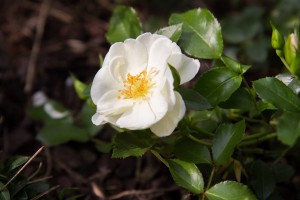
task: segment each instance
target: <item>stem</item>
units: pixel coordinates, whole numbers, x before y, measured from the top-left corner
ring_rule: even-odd
[[[203,130],[197,127],[191,127],[191,129],[201,133],[205,134],[209,136],[214,136],[214,134],[210,132]]]
[[[205,190],[206,192],[210,187],[215,171],[215,168],[217,167],[213,166],[211,173],[209,178],[208,183]],[[203,192],[202,196],[202,200],[206,199],[205,198],[205,192]]]
[[[188,137],[198,143],[208,146],[212,146],[211,142],[207,142],[199,139],[190,134],[188,134]]]
[[[264,136],[260,138],[255,138],[241,143],[239,146],[245,146],[253,144],[267,140],[273,138],[277,136],[277,133],[271,133],[269,134]]]
[[[291,148],[292,147],[289,147],[283,151],[279,156],[273,163],[274,164],[278,163],[285,155]]]
[[[169,168],[169,164],[168,163],[158,152],[154,150],[150,150],[153,155],[157,158],[164,164]]]
[[[258,133],[246,136],[243,138],[243,141],[247,140],[251,140],[259,138],[269,134],[271,133],[269,132],[265,133]]]

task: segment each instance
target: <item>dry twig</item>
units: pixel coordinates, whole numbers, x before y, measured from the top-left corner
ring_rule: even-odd
[[[37,25],[37,29],[36,33],[32,50],[30,56],[27,72],[25,88],[25,91],[29,93],[31,92],[34,84],[34,80],[36,69],[36,63],[40,49],[40,48],[42,37],[44,33],[45,24],[49,9],[51,0],[44,0],[44,1],[41,7]]]

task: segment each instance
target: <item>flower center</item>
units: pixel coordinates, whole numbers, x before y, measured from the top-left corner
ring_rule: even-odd
[[[146,97],[147,94],[149,94],[150,90],[155,84],[156,83],[153,83],[152,77],[156,72],[152,70],[151,69],[150,74],[147,74],[146,70],[143,70],[142,72],[134,76],[129,73],[127,75],[127,79],[123,81],[123,85],[124,89],[123,90],[119,90],[119,94],[118,99],[140,99]]]

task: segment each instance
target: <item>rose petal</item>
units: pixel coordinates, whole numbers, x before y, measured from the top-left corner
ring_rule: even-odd
[[[166,37],[161,35],[148,33],[145,33],[143,34],[139,36],[138,36],[136,40],[144,44],[147,49],[148,54],[150,50],[152,45],[153,45],[154,41],[155,41],[160,38],[166,38]]]
[[[115,80],[110,74],[109,68],[107,67],[105,68],[101,68],[96,74],[92,83],[91,89],[90,94],[91,92],[91,97],[94,103],[96,104],[103,95],[108,92],[112,90],[118,90],[120,87],[120,83],[115,81]]]
[[[151,131],[158,136],[161,137],[169,136],[175,129],[176,128],[178,123],[183,117],[185,113],[186,108],[181,96],[180,95],[178,92],[175,92],[176,99],[176,103],[173,110],[168,112],[162,119],[155,124],[150,127]]]
[[[132,39],[128,39],[124,41],[124,44],[126,48],[127,69],[127,73],[130,73],[131,75],[135,75],[146,69],[147,65],[148,57],[148,53],[146,48],[144,44],[136,40]]]
[[[163,96],[160,92],[156,91],[158,92],[153,93],[150,99],[149,98],[149,103],[152,110],[155,115],[156,118],[154,123],[162,119],[163,115],[164,117],[168,110],[168,98],[167,96]]]
[[[151,47],[149,52],[148,65],[148,69],[149,69],[153,68],[158,70],[159,72],[164,74],[165,71],[168,66],[167,60],[172,53],[172,41],[167,38],[160,38],[155,41],[154,42]]]
[[[103,115],[109,116],[113,116],[121,114],[125,112],[132,107],[133,103],[133,101],[125,99],[120,99],[118,98],[119,94],[119,92],[115,90],[113,90],[104,94],[99,100],[96,104],[97,108],[97,112]]]
[[[175,68],[178,72],[180,76],[180,84],[186,83],[187,82],[194,78],[198,71],[200,67],[200,63],[199,60],[193,59],[188,57],[183,54],[172,54],[168,59],[168,63]]]
[[[126,128],[132,130],[144,129],[149,127],[150,126],[154,123],[156,118],[148,102],[146,101],[140,101],[142,102],[137,102],[133,105],[132,109],[126,112],[122,115],[120,117],[117,121],[116,124],[121,128]]]

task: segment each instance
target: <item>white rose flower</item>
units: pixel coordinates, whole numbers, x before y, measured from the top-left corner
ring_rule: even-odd
[[[133,130],[137,130],[150,128],[153,133],[161,137],[170,135],[177,126],[178,122],[183,118],[186,108],[181,96],[178,92],[174,91],[173,84],[174,80],[168,64],[174,67],[179,73],[181,80],[180,85],[192,79],[197,73],[200,67],[200,61],[187,57],[181,51],[178,45],[165,36],[148,33],[144,33],[136,39],[128,39],[123,42],[119,42],[112,45],[107,54],[104,60],[102,68],[98,71],[93,81],[91,89],[91,98],[97,107],[97,111],[92,118],[92,122],[96,125],[100,125],[108,122],[118,127]]]

